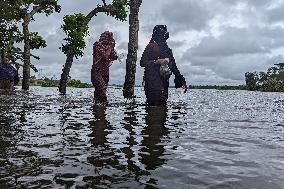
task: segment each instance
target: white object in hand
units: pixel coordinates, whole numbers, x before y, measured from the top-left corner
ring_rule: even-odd
[[[120,64],[124,61],[121,60],[126,56],[124,53],[120,53],[119,55],[118,53],[118,60]]]

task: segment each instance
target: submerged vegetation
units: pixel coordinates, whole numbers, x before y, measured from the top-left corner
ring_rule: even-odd
[[[280,64],[275,64],[275,66],[269,68],[266,73],[264,72],[248,72],[245,74],[246,84],[246,89],[252,91],[274,92],[284,92],[284,63],[278,63]]]

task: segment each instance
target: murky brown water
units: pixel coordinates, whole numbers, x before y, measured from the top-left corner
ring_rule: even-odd
[[[0,188],[171,188],[231,188],[284,189],[284,93],[266,93],[238,91],[192,90],[186,96],[180,91],[171,90],[171,97],[167,108],[148,108],[144,106],[144,97],[142,88],[136,88],[137,99],[133,102],[125,102],[122,97],[121,89],[109,88],[109,95],[110,105],[103,107],[93,106],[92,89],[69,89],[69,94],[65,97],[59,96],[55,88],[32,88],[29,93],[18,91],[8,95],[1,91],[0,96]]]

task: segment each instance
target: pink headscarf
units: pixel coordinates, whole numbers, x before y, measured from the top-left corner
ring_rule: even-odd
[[[93,53],[94,51],[93,57],[94,55],[94,60],[95,62],[103,58],[106,60],[106,63],[110,63],[109,58],[110,58],[110,54],[108,52],[110,49],[113,43],[115,43],[115,40],[113,38],[113,33],[108,31],[106,31],[101,34],[99,41],[95,42],[93,48]]]

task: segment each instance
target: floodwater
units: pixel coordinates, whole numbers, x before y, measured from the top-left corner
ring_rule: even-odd
[[[142,88],[136,88],[136,101],[126,102],[122,97],[122,91],[118,88],[109,88],[109,99],[110,103],[107,107],[93,106],[93,89],[68,89],[68,95],[64,97],[59,95],[56,88],[46,88],[34,87],[28,92],[18,91],[8,94],[2,91],[0,95],[0,188],[132,188],[166,188],[173,189],[204,188],[217,189],[222,188],[239,189],[284,189],[284,93],[266,93],[242,91],[192,90],[185,94],[178,90],[171,89],[168,108],[146,107]]]

